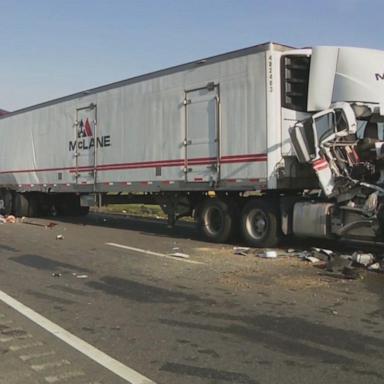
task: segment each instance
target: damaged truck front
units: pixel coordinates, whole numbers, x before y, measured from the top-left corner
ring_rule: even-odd
[[[384,53],[379,51],[351,48],[317,47],[312,50],[308,90],[308,111],[314,114],[290,127],[289,132],[291,142],[296,159],[295,170],[306,170],[309,178],[315,174],[318,188],[309,188],[304,190],[298,199],[291,202],[283,215],[283,231],[300,236],[306,236],[328,238],[344,238],[382,242],[384,237],[384,142],[383,133],[384,111],[384,77],[383,68],[379,66],[384,60]]]

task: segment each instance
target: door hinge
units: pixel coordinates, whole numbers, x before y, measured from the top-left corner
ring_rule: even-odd
[[[183,101],[183,103],[184,105],[191,104],[192,100],[191,102],[191,99],[189,99],[185,98]]]

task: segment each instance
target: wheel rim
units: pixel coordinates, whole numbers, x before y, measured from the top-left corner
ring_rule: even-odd
[[[268,231],[268,219],[264,211],[260,209],[254,209],[249,212],[246,218],[246,227],[247,231],[251,237],[255,239],[260,240],[264,238]]]
[[[222,212],[219,208],[214,207],[211,207],[207,210],[206,214],[206,218],[205,222],[207,231],[213,235],[217,234],[222,230],[223,224],[223,220],[224,220]]]

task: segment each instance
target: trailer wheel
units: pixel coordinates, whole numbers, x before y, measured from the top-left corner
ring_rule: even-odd
[[[256,247],[270,247],[278,244],[280,236],[280,232],[277,208],[270,202],[255,200],[251,200],[243,208],[241,216],[241,226],[242,235],[247,244]]]
[[[230,204],[222,200],[211,198],[204,201],[201,207],[197,213],[197,224],[199,229],[207,240],[218,243],[227,241],[231,237],[233,226],[233,221]]]

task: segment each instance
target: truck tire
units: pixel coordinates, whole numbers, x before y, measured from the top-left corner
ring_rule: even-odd
[[[231,212],[231,208],[228,202],[215,198],[209,198],[203,202],[203,203],[197,214],[197,221],[198,229],[207,240],[216,243],[226,242],[231,236],[233,228],[233,218]]]
[[[244,207],[241,214],[241,224],[240,226],[243,238],[247,244],[256,247],[270,247],[275,246],[278,244],[280,237],[280,233],[278,209],[276,209],[276,205],[269,201],[255,200],[250,200]]]

